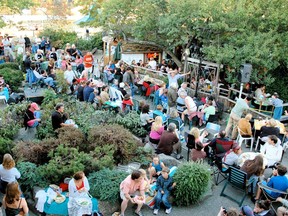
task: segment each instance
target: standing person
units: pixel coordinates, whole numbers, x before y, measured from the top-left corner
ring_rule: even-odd
[[[279,97],[278,93],[275,92],[272,96],[272,98],[270,100],[275,108],[274,107],[273,118],[276,120],[280,121],[283,111],[283,100],[279,99]]]
[[[123,76],[123,81],[128,89],[130,89],[132,98],[134,95],[135,89],[133,81],[134,83],[134,75],[132,71],[132,68],[131,67],[127,67],[126,71]]]
[[[4,56],[9,56],[12,51],[10,47],[11,46],[11,42],[9,40],[7,35],[5,35],[3,40],[2,41],[4,48]]]
[[[62,103],[58,103],[55,108],[55,111],[53,112],[51,117],[52,121],[52,126],[54,131],[58,129],[59,128],[69,126],[73,126],[76,124],[72,123],[68,124],[64,122],[67,120],[64,114],[64,104]]]
[[[6,192],[6,188],[8,183],[14,182],[21,177],[21,175],[17,168],[15,166],[15,162],[11,155],[7,153],[3,157],[3,161],[1,165],[0,166],[0,190],[4,195]]]
[[[161,172],[161,176],[158,177],[156,184],[156,188],[157,194],[155,198],[155,203],[153,213],[155,215],[157,215],[160,208],[160,205],[162,201],[166,209],[165,213],[168,214],[170,214],[172,209],[172,207],[168,200],[170,193],[174,188],[177,185],[175,184],[177,183],[173,182],[173,178],[169,176],[170,169],[168,167],[164,167]]]
[[[178,109],[176,108],[177,102],[176,103],[178,95],[177,92],[177,88],[178,84],[174,83],[173,82],[170,86],[170,88],[168,90],[168,95],[167,93],[168,101],[168,115],[170,115],[172,110],[170,109]]]
[[[189,74],[190,74],[190,72],[183,74],[179,74],[177,69],[173,70],[169,70],[168,73],[169,87],[173,84],[171,83],[175,83],[177,88],[178,88],[178,79],[180,79],[180,78]]]
[[[93,63],[94,59],[92,54],[91,52],[87,52],[87,54],[83,57],[84,69],[88,71],[88,76],[90,79],[90,74],[92,77],[91,73],[92,75]]]
[[[40,49],[44,52],[42,53],[45,53],[45,49],[46,41],[44,36],[43,35],[39,48]]]
[[[231,128],[232,130],[231,138],[235,140],[237,137],[237,129],[238,123],[244,111],[246,111],[249,109],[249,105],[250,101],[254,98],[250,95],[248,95],[245,99],[239,98],[238,99],[235,105],[231,111],[229,118],[228,123],[225,130],[228,137],[230,135]]]
[[[21,197],[21,192],[19,188],[19,184],[16,182],[12,182],[7,185],[7,192],[3,198],[3,206],[5,210],[6,216],[13,216],[24,215],[28,215],[29,211],[29,209],[26,201],[25,198]]]
[[[33,101],[28,107],[24,115],[24,124],[25,128],[31,127],[32,128],[37,127],[41,121],[41,113],[39,111],[40,109],[36,102],[35,104]]]
[[[152,70],[156,70],[157,64],[157,63],[154,58],[150,58],[150,60],[148,64],[148,65]]]
[[[137,170],[134,170],[131,175],[127,176],[126,179],[121,182],[120,187],[120,196],[122,200],[121,207],[121,215],[119,216],[124,216],[125,211],[127,207],[129,201],[130,201],[134,204],[137,204],[137,209],[135,210],[135,214],[139,216],[143,216],[142,212],[141,214],[141,209],[145,200],[145,183],[141,172]],[[143,201],[133,199],[134,196],[141,196],[143,199]]]

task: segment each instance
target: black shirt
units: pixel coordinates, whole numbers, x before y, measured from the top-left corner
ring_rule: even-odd
[[[262,126],[260,130],[260,137],[263,138],[261,137],[266,137],[270,135],[277,135],[275,136],[279,137],[280,132],[279,128],[275,127],[272,127]]]
[[[80,85],[78,88],[77,95],[78,100],[80,101],[84,101],[84,87]]]
[[[57,60],[57,54],[55,52],[51,52],[50,54],[50,58],[53,58],[56,62]]]
[[[62,114],[57,111],[55,111],[53,112],[51,118],[52,116],[52,126],[54,130],[55,130],[59,128],[61,128],[61,124],[64,123],[63,119]]]
[[[31,110],[27,109],[24,115],[24,125],[26,129],[28,126],[28,121],[35,119],[35,118],[34,114]]]
[[[27,56],[24,62],[24,66],[26,70],[31,68],[31,62],[30,55],[28,58]]]

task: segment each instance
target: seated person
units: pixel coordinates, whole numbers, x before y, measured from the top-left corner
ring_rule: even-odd
[[[4,96],[6,100],[6,102],[7,102],[10,96],[9,95],[9,89],[3,85],[0,85],[0,96]]]
[[[228,168],[230,166],[238,166],[238,159],[242,152],[241,146],[239,146],[236,142],[235,145],[233,145],[232,149],[231,149],[227,152],[226,153],[222,159],[222,166],[226,168]]]
[[[72,127],[75,126],[75,123],[65,123],[67,119],[66,115],[64,115],[64,104],[62,103],[57,103],[55,107],[55,111],[53,112],[51,116],[52,122],[52,126],[54,131],[58,129],[59,128],[68,126]]]
[[[142,216],[141,209],[143,205],[143,202],[134,201],[133,197],[137,195],[139,196],[139,195],[145,198],[145,182],[140,171],[136,170],[134,170],[131,175],[127,176],[126,179],[123,180],[120,185],[120,196],[122,200],[121,207],[121,216],[124,216],[125,211],[128,205],[129,200],[130,201],[137,204],[137,209],[135,210],[135,214],[139,215],[137,216]]]
[[[286,167],[282,165],[278,165],[276,170],[273,171],[273,178],[272,176],[269,180],[268,178],[268,182],[262,181],[262,184],[277,190],[285,192],[288,188],[288,178],[284,175],[287,173],[287,169]],[[264,189],[266,193],[274,199],[275,199],[282,195],[281,194],[276,192],[274,192]],[[259,187],[257,193],[255,200],[258,200],[259,199],[262,192],[262,191]]]
[[[173,120],[178,121],[178,123],[180,127],[180,131],[182,131],[184,128],[184,124],[182,120],[179,115],[178,111],[175,109],[171,109],[170,114],[170,115],[169,119]]]
[[[272,166],[277,162],[281,161],[283,151],[283,147],[281,146],[281,142],[279,138],[278,138],[274,135],[269,135],[268,138],[267,142],[262,146],[261,145],[260,151],[264,156],[267,160],[268,163],[267,164],[268,167]]]
[[[247,173],[247,180],[248,178],[249,182],[253,182],[253,188],[252,186],[253,192],[254,193],[256,193],[257,184],[259,176],[261,176],[262,175],[264,171],[263,164],[263,156],[260,154],[253,159],[251,160],[246,160],[242,166],[239,168],[243,171]]]
[[[126,83],[121,82],[119,85],[119,90],[122,94],[123,95],[125,96],[127,93],[125,89],[124,90],[125,84]]]
[[[234,143],[234,141],[229,139],[230,138],[226,137],[226,133],[223,129],[218,135],[216,139],[215,137],[209,144],[209,145],[215,153],[216,157],[218,157],[222,158],[225,154],[225,153],[231,149]],[[208,149],[206,147],[206,153]]]
[[[248,113],[249,114],[246,114],[245,118],[241,118],[238,123],[238,127],[240,131],[240,135],[243,137],[252,137],[252,130],[250,121],[252,118],[252,114]],[[247,143],[246,142],[246,147],[249,147],[251,144],[250,142],[250,145]]]
[[[141,126],[147,131],[149,131],[151,127],[152,123],[154,120],[155,119],[151,118],[149,114],[150,108],[148,104],[145,104],[142,109],[141,113],[140,114]]]
[[[39,106],[35,103],[34,102],[30,104],[25,112],[24,117],[24,125],[26,130],[28,127],[33,128],[38,126],[41,121],[41,113],[38,111],[40,110]]]
[[[181,113],[185,110],[186,106],[185,108],[185,99],[187,95],[187,93],[183,91],[182,90],[179,94],[179,95],[176,101],[177,105],[176,104],[177,110],[180,114]]]
[[[158,116],[161,116],[163,122],[166,122],[167,121],[167,117],[165,113],[163,113],[163,109],[162,105],[157,105],[156,110],[153,111],[153,115],[154,114]]]
[[[204,106],[201,111],[203,114],[204,112],[203,118],[204,119],[202,119],[204,123],[208,121],[210,115],[215,115],[216,111],[215,107],[213,106],[213,102],[210,100],[208,100],[208,101]]]
[[[279,197],[275,200],[282,203],[284,205],[282,206],[277,208],[277,216],[285,216],[285,215],[287,216],[288,214],[288,208],[287,210],[288,206],[288,200],[286,199],[281,198],[283,197]]]
[[[200,130],[198,128],[194,127],[193,127],[190,131],[187,136],[187,141],[186,139],[187,145],[187,146],[189,149],[193,149],[195,148],[195,144],[196,142],[200,142],[203,143],[204,139],[208,134],[207,131],[204,131],[200,136]],[[208,145],[206,144],[206,142],[204,146]]]
[[[197,111],[197,107],[194,101],[190,96],[186,96],[184,100],[186,108],[183,112],[182,115],[182,121],[184,121],[184,119],[185,115],[189,115],[188,116]]]
[[[158,155],[154,155],[152,162],[152,164],[151,162],[148,169],[149,175],[150,183],[153,183],[153,177],[159,178],[158,177],[161,173],[162,169],[166,166],[164,164],[160,159]]]
[[[126,94],[123,99],[122,104],[122,110],[125,111],[126,107],[129,107],[129,111],[132,110],[134,105],[131,97],[129,94]]]
[[[103,104],[108,101],[110,100],[109,94],[108,93],[109,87],[107,86],[103,86],[102,89],[101,94],[100,92],[101,104]]]
[[[259,144],[264,144],[263,142],[267,142],[266,141],[269,135],[274,135],[278,137],[279,137],[280,131],[281,130],[277,127],[277,123],[275,119],[272,118],[266,122],[266,125],[261,127],[260,131],[260,135],[261,141],[264,141],[261,143]]]
[[[190,157],[192,161],[195,161],[203,159],[206,157],[206,153],[203,149],[203,144],[200,142],[196,142],[195,144],[196,148],[192,149],[191,152]]]
[[[242,214],[240,215],[245,215],[250,216],[248,215],[255,216],[273,216],[275,215],[273,209],[271,209],[271,201],[267,200],[260,200],[255,203],[254,211],[250,206],[248,206],[246,205],[241,208]]]
[[[149,135],[149,140],[152,144],[156,144],[157,146],[158,142],[159,144],[160,138],[164,130],[164,126],[163,125],[161,116],[157,116],[155,119],[155,120],[152,124],[151,131]]]
[[[176,159],[180,159],[184,157],[181,154],[181,144],[179,141],[179,139],[178,134],[176,130],[176,126],[174,123],[170,123],[167,128],[167,131],[163,131],[159,142],[157,147],[157,151],[155,151],[159,154],[164,153],[164,154],[174,156],[175,154]]]
[[[41,70],[41,74],[37,73],[39,72],[35,70],[35,65],[34,68],[32,64],[31,68],[33,69],[33,72],[36,78],[40,80],[43,80],[44,82],[48,87],[48,88],[52,87],[56,86],[55,85],[54,81],[52,77],[48,76],[45,70]]]

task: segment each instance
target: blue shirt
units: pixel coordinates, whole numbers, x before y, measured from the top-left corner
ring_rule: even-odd
[[[272,103],[275,107],[283,107],[283,101],[281,99],[277,98],[272,98],[270,99]]]
[[[91,87],[90,86],[86,86],[84,89],[83,93],[84,101],[88,102],[90,94],[95,90]]]
[[[159,161],[159,164],[155,165],[152,161],[152,166],[155,168],[156,172],[162,171],[162,169],[161,165],[162,161]]]
[[[167,117],[164,113],[159,110],[155,110],[154,109],[153,114],[157,114],[155,115],[160,116],[162,117],[162,121],[165,122],[166,122],[167,118]]]
[[[285,192],[288,188],[288,179],[285,175],[283,176],[275,176],[271,178],[267,185],[267,186],[278,190],[283,191]],[[271,192],[271,196],[275,198],[279,197],[281,194],[273,192]]]

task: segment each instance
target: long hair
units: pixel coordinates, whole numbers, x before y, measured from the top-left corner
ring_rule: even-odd
[[[246,173],[251,174],[255,174],[256,176],[260,176],[262,174],[263,170],[263,157],[261,155],[257,155],[253,160],[248,160],[244,163],[246,163],[246,170],[245,168]]]
[[[2,164],[4,168],[4,169],[8,169],[7,170],[14,168],[12,167],[15,167],[15,162],[11,155],[7,153],[7,154],[4,155]]]
[[[8,184],[6,188],[5,202],[9,204],[13,204],[15,201],[19,201],[20,199],[21,191],[19,190],[19,186],[17,182],[12,182]]]
[[[162,117],[161,116],[157,116],[155,119],[155,121],[152,125],[151,130],[154,131],[158,131],[162,126]]]
[[[195,140],[199,138],[200,136],[200,132],[198,128],[194,127],[190,130],[189,134],[194,136]]]

